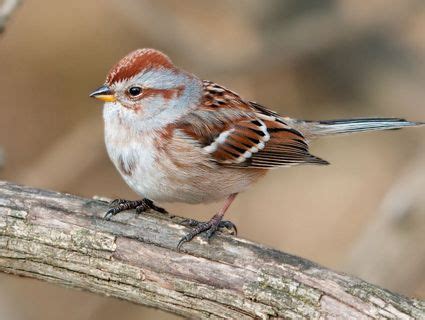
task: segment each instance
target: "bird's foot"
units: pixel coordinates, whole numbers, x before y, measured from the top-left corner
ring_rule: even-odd
[[[224,229],[224,228],[231,231],[232,233],[232,235],[237,235],[237,227],[230,221],[224,220],[222,220],[219,222],[218,229]],[[209,223],[207,222],[202,222],[192,219],[188,218],[183,220],[179,223],[185,226],[192,227],[196,227],[202,224]]]
[[[187,242],[191,241],[194,237],[201,234],[205,234],[206,239],[208,240],[220,229],[224,228],[228,230],[232,230],[232,234],[235,235],[237,234],[237,228],[233,223],[229,221],[225,221],[221,220],[222,216],[216,215],[206,222],[201,222],[191,219],[185,219],[180,223],[186,226],[193,227],[191,231],[183,237],[182,237],[177,246],[177,249],[180,250],[182,245]]]
[[[153,210],[165,214],[169,213],[164,209],[155,205],[150,199],[144,198],[145,199],[132,201],[132,200],[117,199],[112,201],[109,205],[110,209],[107,212],[104,217],[106,220],[110,220],[114,216],[120,212],[128,210],[135,209],[137,213],[141,213],[145,212],[149,210]]]

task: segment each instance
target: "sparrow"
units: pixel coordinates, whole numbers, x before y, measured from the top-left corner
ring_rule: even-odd
[[[163,202],[203,203],[225,199],[223,207],[207,222],[199,222],[189,219],[189,225],[193,227],[178,243],[177,248],[202,233],[209,239],[219,228],[237,229],[230,221],[224,221],[223,216],[236,197],[272,169],[304,164],[329,165],[327,161],[309,153],[309,145],[312,140],[329,135],[377,130],[396,129],[425,124],[398,118],[364,118],[317,121],[299,120],[282,116],[260,104],[244,99],[236,93],[214,82],[200,79],[196,76],[175,66],[168,56],[154,49],[137,49],[121,59],[109,72],[103,85],[91,93],[90,97],[104,101],[103,113],[106,150],[111,160],[129,187],[141,196],[142,200],[132,201],[119,199],[113,201],[105,217],[109,219],[121,211],[135,209],[139,213],[151,209],[165,213],[164,209],[156,206],[152,201]]]

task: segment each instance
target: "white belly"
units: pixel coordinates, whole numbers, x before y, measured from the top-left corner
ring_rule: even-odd
[[[122,142],[106,140],[107,150],[110,158],[128,185],[137,193],[142,196],[154,200],[164,197],[160,195],[168,192],[164,188],[169,181],[162,171],[158,169],[156,157],[156,149],[154,145],[153,137],[149,136],[145,136],[137,141],[130,141]]]

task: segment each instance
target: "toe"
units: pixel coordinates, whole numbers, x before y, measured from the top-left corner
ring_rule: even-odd
[[[147,211],[149,208],[146,204],[142,203],[142,204],[138,206],[134,209],[137,211],[135,212],[139,214]]]
[[[190,227],[194,227],[198,226],[201,222],[197,221],[193,219],[187,218],[189,219],[185,219],[180,222],[180,224],[186,226]]]
[[[152,209],[160,213],[164,214],[168,214],[168,211],[163,208],[155,206],[152,208]]]
[[[212,226],[206,231],[205,232],[205,236],[208,241],[210,240],[213,235],[217,232],[218,228],[218,226]]]
[[[113,207],[118,206],[125,202],[125,200],[121,199],[116,199],[112,201],[109,204],[110,207]]]
[[[237,228],[235,224],[234,224],[230,221],[221,221],[220,226],[220,228],[225,228],[229,230],[232,230],[234,235],[237,235]]]
[[[157,206],[150,200],[145,198],[144,200],[143,200],[146,206],[151,209],[160,213],[167,214],[169,213],[163,208]]]

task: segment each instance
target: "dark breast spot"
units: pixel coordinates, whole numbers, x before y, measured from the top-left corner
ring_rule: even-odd
[[[118,167],[120,172],[128,176],[132,176],[135,169],[135,163],[131,157],[128,157],[125,161],[121,154],[118,159]]]

